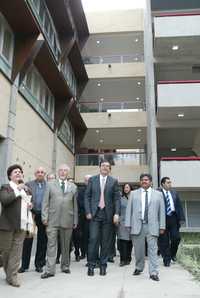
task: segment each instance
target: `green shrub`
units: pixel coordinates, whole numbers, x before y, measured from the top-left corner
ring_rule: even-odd
[[[180,264],[189,271],[199,280],[200,280],[200,245],[183,244],[183,242],[179,247],[177,257]]]
[[[200,233],[196,232],[187,232],[189,233],[183,232],[185,233],[181,233],[181,237],[183,245],[184,244],[199,244],[200,246]]]

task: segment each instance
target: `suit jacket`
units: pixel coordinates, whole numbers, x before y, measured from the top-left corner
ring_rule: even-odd
[[[55,180],[48,183],[47,184],[42,205],[42,222],[47,221],[49,227],[73,228],[73,225],[77,225],[78,221],[77,200],[76,198],[77,194],[77,188],[75,184],[71,182],[67,182],[67,188],[64,194],[61,188],[58,180]]]
[[[16,196],[13,189],[11,188],[9,184],[6,184],[1,186],[0,193],[0,201],[2,205],[2,212],[0,216],[0,230],[11,231],[20,230],[21,228],[21,198],[20,196],[16,197]],[[27,194],[31,195],[31,193],[30,189],[29,191],[28,189]]]
[[[110,176],[107,176],[107,178],[104,190],[105,208],[107,219],[108,222],[112,222],[114,213],[119,215],[120,211],[120,196],[119,187],[117,179],[114,178]],[[97,211],[99,205],[100,199],[101,190],[100,183],[100,175],[97,175],[90,178],[85,192],[85,201],[84,199],[85,206],[85,210],[86,214],[91,213],[93,218],[94,217]]]
[[[177,222],[180,227],[180,221],[185,221],[185,217],[181,202],[180,198],[178,194],[175,190],[170,190],[171,195],[174,203],[175,211],[177,219]],[[165,195],[162,188],[158,190],[162,191],[161,192],[163,196],[165,207],[165,212],[167,215],[167,209]]]
[[[26,183],[26,185],[30,188],[32,195],[32,200],[33,206],[32,211],[33,213],[37,213],[37,210],[35,209],[36,199],[36,194],[37,180],[33,180]],[[47,183],[48,182],[44,181],[44,190],[46,190],[46,187]]]
[[[162,195],[159,191],[152,189],[151,197],[150,200],[148,208],[148,225],[150,234],[154,236],[159,236],[159,230],[161,229],[165,229],[166,222],[165,221],[166,218],[165,213],[165,207]],[[142,226],[142,207],[141,192],[141,188],[138,189],[133,191],[132,191],[129,198],[127,207],[126,212],[125,226],[131,228],[131,229],[130,233],[136,235],[140,233]]]

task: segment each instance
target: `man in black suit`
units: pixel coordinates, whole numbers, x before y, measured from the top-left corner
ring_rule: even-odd
[[[166,267],[170,266],[171,260],[176,262],[176,255],[180,241],[180,235],[179,231],[181,223],[185,221],[185,217],[181,203],[178,193],[174,190],[172,190],[172,185],[171,181],[169,177],[163,177],[161,180],[161,186],[160,191],[162,192],[165,204],[166,220],[166,229],[164,234],[159,236],[159,246],[160,252],[163,258],[163,262]]]
[[[100,245],[100,275],[106,275],[107,260],[109,252],[110,242],[112,239],[111,235],[113,231],[113,224],[118,224],[119,219],[120,205],[120,194],[119,190],[118,181],[109,175],[111,170],[111,166],[109,162],[103,159],[100,163],[100,174],[90,178],[88,184],[85,194],[85,206],[86,218],[90,221],[89,226],[89,234],[88,257],[88,275],[93,276],[99,250]]]

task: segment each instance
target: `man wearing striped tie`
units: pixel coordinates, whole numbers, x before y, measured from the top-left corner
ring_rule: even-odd
[[[178,193],[174,190],[172,190],[172,185],[171,181],[169,177],[163,177],[161,180],[161,190],[165,204],[166,218],[166,229],[164,234],[159,236],[159,246],[160,252],[163,258],[164,266],[169,267],[171,262],[172,261],[176,262],[176,255],[180,241],[180,235],[179,231],[181,223],[185,221],[185,217],[181,203]]]
[[[85,194],[85,207],[86,217],[89,221],[89,234],[88,257],[88,276],[94,276],[94,270],[99,252],[100,247],[100,275],[106,275],[106,271],[108,256],[109,252],[110,242],[112,238],[111,236],[113,232],[113,224],[117,224],[119,220],[120,204],[120,195],[118,183],[117,179],[109,176],[111,170],[111,166],[109,162],[103,159],[100,163],[100,174],[90,178],[88,184]]]

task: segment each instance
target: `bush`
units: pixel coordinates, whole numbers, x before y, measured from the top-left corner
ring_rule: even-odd
[[[192,232],[188,233],[181,233],[182,243],[185,244],[199,244],[200,246],[200,233],[196,232]]]
[[[200,245],[196,244],[183,244],[183,243],[179,246],[179,250],[177,256],[179,263],[185,268],[189,271],[199,280],[200,280]]]

